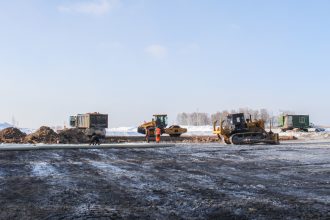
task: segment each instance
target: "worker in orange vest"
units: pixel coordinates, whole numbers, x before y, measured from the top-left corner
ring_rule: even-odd
[[[161,135],[161,129],[157,127],[156,130],[156,142],[159,143],[161,138],[160,139]]]

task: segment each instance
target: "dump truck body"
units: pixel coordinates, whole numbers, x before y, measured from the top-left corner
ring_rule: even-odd
[[[106,135],[106,128],[108,128],[108,116],[107,114],[93,113],[87,113],[85,114],[79,114],[75,116],[70,116],[70,126],[73,127],[80,129],[88,136],[99,135],[97,136],[105,137]]]

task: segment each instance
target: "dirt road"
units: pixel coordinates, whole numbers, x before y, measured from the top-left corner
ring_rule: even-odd
[[[330,219],[330,142],[319,143],[304,143],[284,144],[277,146],[228,146],[217,144],[182,144],[172,148],[142,149],[63,150],[8,152],[0,152],[0,219],[88,219],[92,218],[109,219]]]

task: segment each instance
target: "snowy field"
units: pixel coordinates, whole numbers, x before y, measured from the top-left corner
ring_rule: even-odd
[[[230,146],[218,144],[179,144],[174,147],[146,149],[103,149],[28,151],[0,151],[0,219],[330,219],[330,141],[316,141],[308,143],[291,143],[285,142],[280,145],[272,146],[263,145],[257,146]]]

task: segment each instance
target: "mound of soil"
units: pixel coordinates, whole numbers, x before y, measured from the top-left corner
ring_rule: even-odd
[[[0,142],[9,143],[22,143],[23,141],[26,136],[27,135],[18,129],[13,127],[8,127],[10,128],[6,128],[0,131]]]
[[[50,144],[58,143],[59,137],[59,136],[55,131],[48,127],[44,126],[42,126],[35,132],[25,137],[25,142],[29,143],[33,143],[33,144],[37,143],[41,143]]]
[[[68,144],[74,144],[85,143],[89,143],[89,137],[85,135],[82,131],[76,128],[72,128],[70,129],[66,129],[59,132],[59,143]]]

